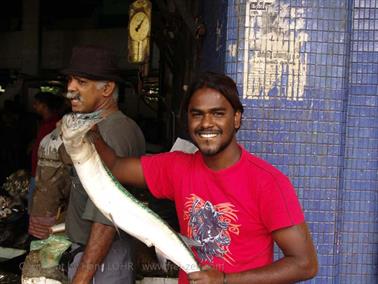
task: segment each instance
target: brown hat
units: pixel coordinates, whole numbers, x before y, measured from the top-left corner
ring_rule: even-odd
[[[115,55],[112,51],[102,47],[90,45],[86,45],[84,46],[79,46],[73,48],[72,54],[69,66],[61,71],[62,74],[67,75],[74,75],[79,76],[93,80],[110,80],[118,82],[122,82],[123,80],[120,75],[119,69],[117,65],[117,59]]]

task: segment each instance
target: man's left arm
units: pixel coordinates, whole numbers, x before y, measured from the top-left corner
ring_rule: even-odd
[[[221,284],[225,283],[230,284],[236,283],[240,284],[245,283],[251,284],[258,283],[292,283],[312,278],[317,274],[318,266],[316,251],[313,244],[311,236],[306,223],[277,230],[272,233],[273,238],[283,253],[284,257],[267,266],[239,273],[234,273],[224,274],[217,270],[207,267],[203,271],[192,273],[188,275],[189,280],[204,283],[217,283]],[[224,281],[224,276],[227,279]]]
[[[85,249],[78,268],[72,281],[72,283],[89,283],[98,269],[102,269],[99,266],[103,261],[107,254],[112,244],[116,231],[114,227],[99,223],[94,222],[92,225],[90,235]]]

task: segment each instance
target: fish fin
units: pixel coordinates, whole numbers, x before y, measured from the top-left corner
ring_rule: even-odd
[[[178,234],[181,239],[184,243],[190,247],[202,247],[202,244],[200,242],[193,239],[187,237],[181,234]]]
[[[122,239],[119,229],[115,222],[111,213],[109,213],[109,216],[115,228],[118,235],[119,239]]]
[[[167,263],[167,258],[165,254],[160,250],[156,247],[155,248],[156,255],[159,265],[159,266],[163,271],[167,273],[168,272]]]

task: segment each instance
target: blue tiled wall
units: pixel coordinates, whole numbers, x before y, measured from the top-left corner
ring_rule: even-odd
[[[250,151],[272,163],[290,177],[298,193],[317,248],[320,265],[319,275],[308,283],[378,283],[378,111],[378,0],[327,0],[272,0],[268,1],[230,0],[223,14],[227,14],[227,25],[225,33],[224,71],[236,80],[245,108],[243,125],[238,134],[238,140]],[[289,23],[287,34],[292,34],[295,42],[299,33],[305,33],[307,37],[299,51],[302,64],[306,67],[304,76],[295,78],[303,84],[303,92],[295,99],[288,99],[287,89],[290,83],[287,65],[282,67],[282,72],[277,72],[277,80],[269,92],[251,97],[246,90],[246,75],[251,74],[255,68],[262,68],[251,63],[247,69],[245,64],[257,53],[246,42],[247,15],[252,4],[258,6],[258,2],[269,4],[276,16],[284,18],[283,23]],[[256,33],[268,32],[258,24],[254,26]],[[283,14],[284,8],[298,13]]]
[[[338,232],[339,251],[338,266],[338,279],[340,283],[378,283],[378,277],[378,182],[377,172],[378,164],[378,96],[377,88],[378,82],[378,1],[354,1],[352,9],[349,57],[348,95],[348,101],[346,109],[345,148],[343,166],[342,193],[340,197]]]

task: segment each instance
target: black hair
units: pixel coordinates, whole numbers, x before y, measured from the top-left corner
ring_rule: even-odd
[[[183,101],[182,108],[182,112],[187,113],[190,100],[194,93],[198,90],[204,88],[210,88],[216,90],[226,98],[233,108],[235,112],[239,110],[242,114],[244,110],[242,103],[239,98],[239,95],[236,84],[233,79],[223,74],[212,72],[204,72],[194,80],[190,86],[186,95]]]
[[[34,99],[39,102],[46,105],[49,109],[49,110],[54,112],[59,111],[61,111],[64,104],[64,97],[48,92],[39,92],[34,95]]]

